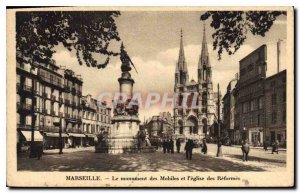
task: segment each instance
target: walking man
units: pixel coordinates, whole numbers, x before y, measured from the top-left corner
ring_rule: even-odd
[[[167,143],[166,139],[164,139],[162,144],[163,148],[163,152],[165,155],[167,147]]]
[[[272,148],[272,155],[274,152],[278,152],[276,153],[278,154],[279,143],[277,139],[274,143],[273,141]]]
[[[170,140],[170,150],[173,155],[174,152],[174,142],[172,138]]]
[[[42,145],[38,145],[37,148],[37,159],[40,160],[42,156],[43,152],[43,146]]]
[[[250,151],[250,147],[247,140],[245,140],[242,145],[241,150],[242,148],[243,157],[243,161],[248,161],[248,155]]]
[[[180,138],[177,138],[176,142],[177,152],[178,153],[180,153],[180,149],[181,143]]]
[[[186,155],[186,159],[191,160],[192,158],[192,151],[194,147],[194,144],[192,140],[190,138],[186,143],[185,147]]]
[[[207,154],[207,148],[206,139],[203,139],[203,143],[201,151],[205,154]]]

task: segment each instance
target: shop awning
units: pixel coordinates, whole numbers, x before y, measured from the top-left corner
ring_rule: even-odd
[[[72,133],[68,133],[69,137],[80,137],[85,138],[86,136],[84,134]]]
[[[86,137],[91,138],[96,138],[96,135],[94,134],[86,134],[85,133]]]
[[[45,132],[44,134],[48,137],[59,137],[59,133]],[[65,133],[62,133],[62,137],[67,137],[69,136]]]
[[[43,137],[39,131],[34,131],[34,141],[43,141]],[[30,142],[31,140],[31,132],[33,131],[21,131],[21,132],[26,139],[26,141]]]

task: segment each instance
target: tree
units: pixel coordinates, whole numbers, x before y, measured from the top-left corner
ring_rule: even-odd
[[[286,12],[280,11],[246,11],[248,12],[240,11],[208,11],[200,16],[200,20],[206,21],[210,18],[212,19],[210,26],[216,30],[212,35],[213,39],[213,49],[218,51],[218,59],[220,60],[224,49],[229,55],[234,54],[246,40],[248,31],[249,31],[254,35],[261,35],[263,38],[272,26],[277,17],[281,15],[286,15]]]
[[[17,61],[21,63],[25,61],[31,64],[38,63],[50,63],[53,53],[55,52],[53,48],[60,43],[70,51],[74,50],[80,65],[84,63],[89,67],[101,68],[105,68],[109,62],[109,56],[116,56],[120,54],[109,50],[110,41],[119,41],[120,39],[115,22],[115,19],[121,14],[116,11],[38,11],[36,12],[16,12],[16,37]],[[96,54],[107,57],[104,63],[99,63],[95,58]]]

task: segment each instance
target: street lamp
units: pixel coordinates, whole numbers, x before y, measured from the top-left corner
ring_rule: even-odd
[[[220,120],[220,98],[219,83],[218,86],[218,133],[217,148],[218,146],[217,151],[217,155],[215,156],[219,157],[222,157],[222,143],[220,139],[221,135]]]
[[[37,156],[34,141],[35,123],[36,119],[35,112],[35,95],[34,78],[34,72],[35,68],[34,64],[32,64],[30,70],[31,75],[32,73],[31,84],[32,88],[31,89],[31,99],[32,97],[31,112],[30,110],[32,118],[31,123],[31,137],[30,152],[29,157],[32,158],[36,157]]]
[[[60,114],[59,122],[54,122],[54,124],[53,122],[54,126],[58,126],[59,128],[59,154],[63,154],[62,148],[63,150],[62,135],[62,125],[61,127],[62,123],[62,118]]]

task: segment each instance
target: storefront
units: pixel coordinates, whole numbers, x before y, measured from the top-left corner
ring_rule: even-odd
[[[263,128],[261,127],[257,127],[255,128],[249,128],[248,137],[250,145],[257,146],[262,146],[263,144]]]
[[[95,138],[96,140],[97,136],[93,134],[84,134],[86,135],[85,142],[85,146],[94,146],[95,144]]]
[[[69,136],[68,141],[69,147],[75,148],[78,147],[82,147],[84,145],[84,141],[86,137],[84,134],[74,133],[68,133]]]
[[[58,149],[60,146],[60,138],[59,133],[46,132],[42,133],[44,134],[44,149]],[[68,143],[66,142],[68,142],[67,138],[68,140],[68,135],[66,133],[62,133],[61,137],[62,137],[63,148],[68,148]]]
[[[31,141],[32,131],[22,131],[22,130],[18,132],[17,137],[17,152],[27,152],[29,149]],[[39,131],[34,131],[34,142],[37,144],[42,144],[43,142],[43,137]]]

